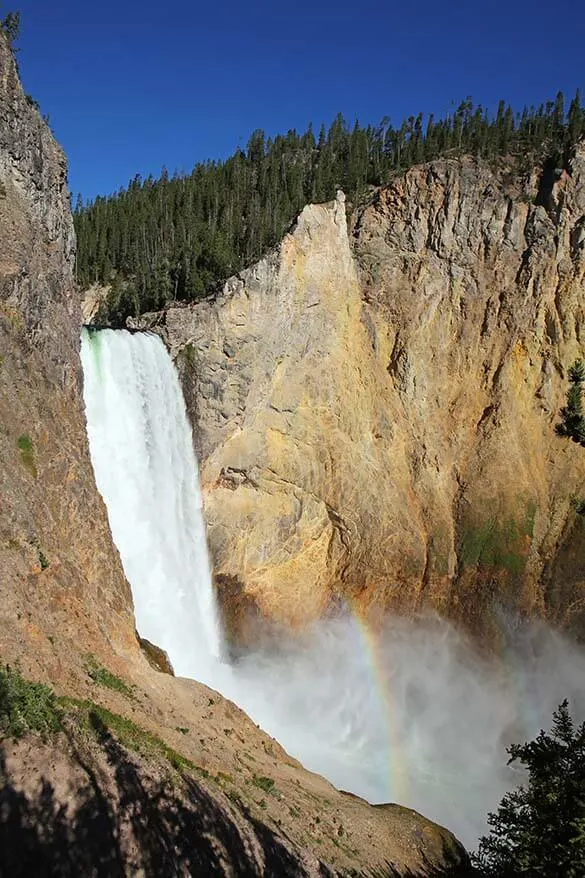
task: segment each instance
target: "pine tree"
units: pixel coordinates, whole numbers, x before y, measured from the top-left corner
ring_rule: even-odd
[[[585,133],[585,110],[581,107],[580,90],[578,89],[575,96],[570,105],[568,116],[568,139],[569,145],[577,142]]]
[[[14,45],[20,34],[20,29],[21,23],[20,16],[20,12],[8,12],[4,19],[0,21],[0,27],[11,47]]]
[[[576,729],[565,700],[554,714],[552,731],[549,735],[542,730],[534,741],[509,748],[510,763],[519,762],[528,770],[527,783],[504,796],[497,811],[487,818],[492,832],[480,840],[476,862],[481,875],[496,878],[518,878],[522,876],[549,878],[582,878],[585,873],[585,723]]]
[[[581,386],[585,379],[585,362],[578,360],[569,368],[569,379],[570,385],[567,394],[567,404],[561,411],[561,421],[556,428],[558,435],[569,438],[585,447],[585,420],[583,413],[582,390]]]

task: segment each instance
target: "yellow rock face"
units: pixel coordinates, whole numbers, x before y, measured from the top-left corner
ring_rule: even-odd
[[[571,505],[571,496],[585,493],[585,452],[554,433],[567,390],[567,367],[582,354],[585,223],[585,151],[578,150],[569,167],[548,191],[535,173],[523,182],[503,166],[495,171],[471,159],[443,161],[408,172],[354,215],[349,236],[342,194],[333,204],[307,207],[279,248],[252,268],[229,280],[217,299],[166,311],[161,332],[180,368],[202,468],[209,538],[216,574],[232,577],[266,617],[291,625],[303,624],[345,600],[374,616],[383,607],[410,612],[430,605],[484,633],[493,629],[502,608],[546,616],[576,628],[584,625],[582,526]]]

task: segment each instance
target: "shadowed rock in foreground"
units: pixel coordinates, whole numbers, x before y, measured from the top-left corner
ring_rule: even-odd
[[[197,780],[188,769],[177,770],[123,747],[96,713],[89,712],[91,737],[71,726],[50,745],[32,736],[15,744],[6,742],[0,753],[0,877],[34,876],[102,876],[108,878],[127,876],[236,876],[240,878],[313,878],[342,875],[429,876],[465,876],[471,874],[466,854],[448,834],[436,835],[419,820],[410,840],[420,866],[413,870],[389,864],[374,870],[356,866],[339,870],[321,861],[318,855],[297,845],[276,822],[259,820],[224,776]],[[337,845],[344,848],[349,842],[340,835]]]

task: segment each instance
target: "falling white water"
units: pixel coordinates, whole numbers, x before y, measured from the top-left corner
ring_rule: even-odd
[[[172,362],[158,335],[109,330],[93,331],[83,330],[81,351],[88,436],[97,485],[107,507],[111,530],[133,595],[138,632],[167,651],[177,673],[206,681],[211,661],[220,654],[220,628],[211,582],[197,466],[182,391]]]
[[[505,648],[498,662],[479,658],[471,644],[443,620],[388,618],[384,631],[376,638],[354,619],[346,618],[320,623],[295,639],[264,642],[259,629],[257,649],[239,660],[231,670],[217,658],[221,651],[218,615],[211,586],[196,463],[181,390],[171,360],[158,337],[109,330],[83,334],[82,347],[89,443],[98,487],[106,501],[112,532],[132,589],[139,633],[166,649],[178,673],[206,682],[235,701],[295,757],[339,786],[374,802],[394,801],[414,808],[452,830],[471,849],[486,830],[486,815],[523,776],[517,767],[506,768],[506,745],[532,739],[541,728],[550,728],[552,711],[567,696],[577,721],[585,717],[585,652],[561,636],[537,625],[521,627],[501,619]]]

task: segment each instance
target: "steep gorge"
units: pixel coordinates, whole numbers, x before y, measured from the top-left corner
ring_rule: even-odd
[[[494,635],[504,613],[543,617],[582,634],[585,621],[583,595],[583,523],[570,503],[585,490],[585,456],[580,448],[557,437],[554,428],[566,394],[568,366],[583,353],[583,286],[585,274],[585,147],[579,146],[564,169],[543,168],[521,175],[513,162],[491,166],[470,158],[441,160],[410,170],[352,214],[348,232],[343,195],[332,204],[308,206],[281,245],[258,264],[227,281],[221,294],[198,304],[143,316],[137,325],[158,330],[180,368],[201,464],[208,532],[216,577],[237,636],[245,639],[245,619],[256,612],[287,625],[302,625],[346,602],[375,619],[383,608],[411,612],[432,607],[478,633]]]
[[[389,874],[468,874],[467,856],[452,835],[411,810],[392,805],[374,808],[361,799],[341,793],[319,776],[306,771],[232,703],[198,683],[154,671],[141,652],[135,632],[132,599],[108,525],[105,508],[96,488],[88,450],[81,392],[80,337],[82,312],[71,274],[75,247],[69,204],[64,156],[31,100],[22,91],[14,56],[0,33],[0,666],[17,664],[25,675],[49,684],[63,697],[61,728],[48,736],[30,734],[16,742],[3,733],[11,695],[2,676],[0,696],[0,875],[155,875],[166,874],[333,876],[387,867]],[[38,710],[38,691],[29,689],[27,709]]]

